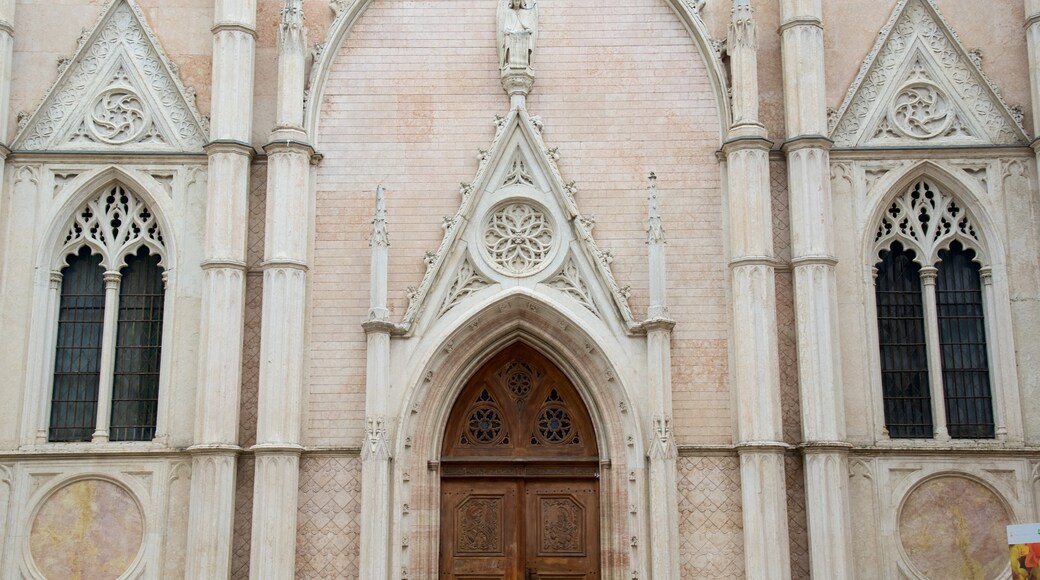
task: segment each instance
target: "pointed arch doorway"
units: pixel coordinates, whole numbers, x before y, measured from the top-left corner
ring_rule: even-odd
[[[592,420],[574,386],[552,362],[524,343],[515,343],[494,356],[470,378],[454,403],[446,428],[441,453],[440,578],[475,580],[562,580],[595,579],[600,577],[599,455]]]

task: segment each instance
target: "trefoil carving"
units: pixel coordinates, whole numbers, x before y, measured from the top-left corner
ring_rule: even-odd
[[[102,256],[102,265],[111,270],[117,270],[121,267],[123,259],[142,245],[146,246],[161,259],[165,259],[166,244],[156,216],[152,210],[129,190],[121,185],[114,185],[88,201],[73,217],[67,231],[61,255],[63,257],[73,253],[82,245],[88,245]]]
[[[979,231],[968,212],[957,200],[928,181],[921,180],[916,182],[888,205],[875,234],[875,245],[877,252],[885,249],[897,239],[915,250],[922,264],[933,264],[938,258],[938,252],[948,246],[950,242],[956,239],[977,250],[982,251]]]

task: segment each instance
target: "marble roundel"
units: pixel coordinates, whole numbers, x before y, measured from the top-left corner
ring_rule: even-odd
[[[918,573],[930,579],[963,578],[995,578],[1008,566],[1006,527],[1011,521],[1003,502],[989,488],[973,480],[955,476],[942,476],[929,480],[915,488],[904,501],[898,520],[900,541],[908,558]]]
[[[47,578],[115,579],[127,572],[139,553],[143,542],[144,518],[138,504],[125,489],[113,483],[97,479],[88,479],[74,482],[55,491],[42,504],[32,524],[30,547],[32,558],[38,570]]]

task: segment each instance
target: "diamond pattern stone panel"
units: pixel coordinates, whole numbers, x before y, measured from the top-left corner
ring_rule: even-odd
[[[680,457],[677,462],[679,497],[680,565],[682,578],[739,578],[744,576],[744,562],[740,473],[738,456],[724,456]]]
[[[233,531],[231,580],[248,580],[251,548],[251,534],[255,461],[252,456],[241,456],[238,462],[237,482],[235,500],[235,514]]]
[[[266,206],[266,164],[257,164],[252,167],[250,186],[247,249],[246,299],[244,317],[239,438],[240,446],[247,447],[255,444],[258,398],[260,343],[262,316],[263,274],[258,268],[263,259]]]
[[[775,276],[778,338],[778,349],[780,368],[781,405],[784,437],[785,443],[796,444],[801,441],[800,394],[793,279],[791,271],[778,271]]]
[[[809,546],[807,523],[805,483],[803,469],[803,459],[800,455],[790,454],[785,457],[785,467],[787,496],[788,524],[792,573],[792,579],[807,579],[811,578],[810,569]]]
[[[359,573],[360,527],[360,502],[361,462],[358,456],[303,456],[300,461],[299,506],[297,528],[296,579],[357,578]]]

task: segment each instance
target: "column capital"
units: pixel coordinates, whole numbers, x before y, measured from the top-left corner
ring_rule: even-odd
[[[822,135],[799,135],[786,140],[781,147],[782,152],[789,154],[804,149],[820,149],[828,151],[832,149],[834,143],[829,137]]]
[[[103,278],[106,290],[118,290],[122,275],[119,271],[107,271],[103,274]]]
[[[741,128],[761,128],[761,134],[739,135],[734,136],[737,127],[731,130],[731,138],[726,141],[722,147],[723,154],[728,156],[732,153],[743,150],[751,150],[770,151],[773,145],[773,141],[767,139],[764,127],[760,125],[745,125]]]
[[[923,285],[934,285],[936,282],[938,274],[938,269],[933,266],[925,266],[920,269],[920,277]]]
[[[398,326],[389,320],[371,319],[362,323],[362,327],[367,334],[392,334],[398,330]]]

